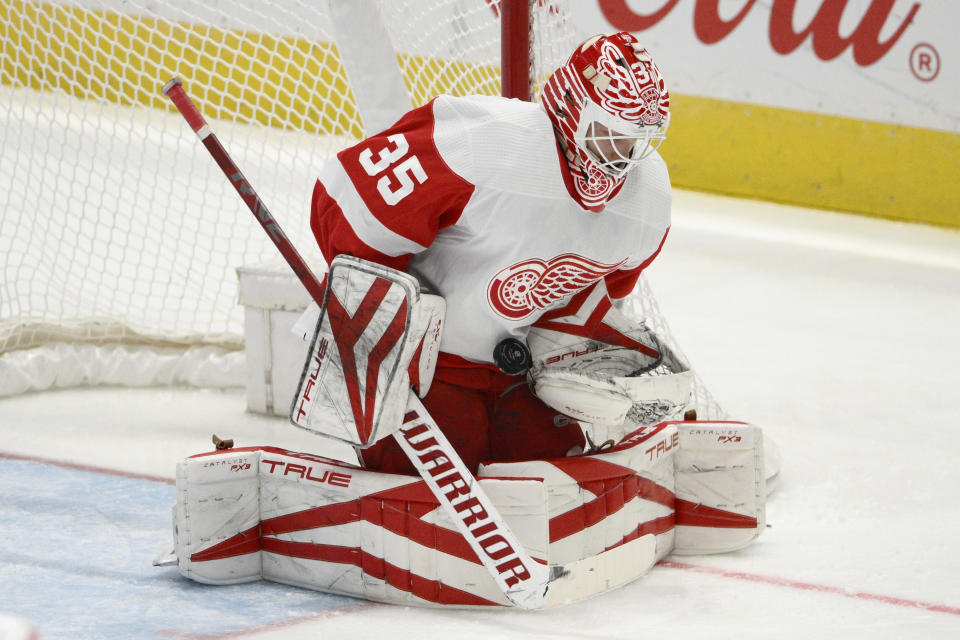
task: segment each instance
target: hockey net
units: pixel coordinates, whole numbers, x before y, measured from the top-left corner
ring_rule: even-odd
[[[4,51],[0,57],[0,391],[0,395],[84,383],[243,385],[243,313],[237,302],[237,267],[271,261],[276,250],[250,220],[227,182],[158,90],[169,77],[182,77],[198,105],[307,261],[322,272],[322,262],[308,227],[309,198],[318,170],[327,157],[438,94],[501,94],[501,11],[500,0],[285,0],[222,2],[203,0],[6,0],[0,7]],[[533,92],[579,41],[569,18],[569,0],[531,0],[529,73]],[[644,282],[637,300],[656,303]]]

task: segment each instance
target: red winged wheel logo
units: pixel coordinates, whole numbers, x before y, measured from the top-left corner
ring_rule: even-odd
[[[564,297],[584,289],[624,264],[627,259],[615,264],[603,264],[573,253],[566,253],[545,261],[535,258],[519,262],[502,270],[493,277],[488,286],[488,300],[493,309],[501,316],[511,320],[519,320],[548,307]]]

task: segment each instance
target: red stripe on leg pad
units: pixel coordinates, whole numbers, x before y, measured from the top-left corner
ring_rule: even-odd
[[[359,438],[365,444],[372,436],[378,374],[383,361],[403,335],[407,316],[407,301],[403,301],[386,330],[369,354],[365,363],[357,363],[354,348],[361,339],[381,305],[392,285],[388,280],[376,277],[354,314],[349,314],[332,289],[327,301],[327,311],[333,335],[337,344],[352,410]],[[359,365],[365,365],[366,371],[364,390],[360,388]]]
[[[758,526],[757,518],[702,505],[697,505],[685,500],[676,499],[676,507],[677,525],[722,528],[738,528],[754,529]]]
[[[192,562],[199,562],[216,560],[254,553],[261,549],[260,526],[258,524],[202,551],[192,554],[190,558]]]
[[[498,606],[494,602],[437,581],[427,579],[408,570],[388,563],[382,558],[356,548],[331,545],[288,541],[271,538],[263,538],[263,551],[291,557],[356,566],[369,575],[382,580],[394,587],[428,601],[442,604],[484,606]]]

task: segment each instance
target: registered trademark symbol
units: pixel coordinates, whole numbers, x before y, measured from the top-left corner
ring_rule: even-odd
[[[938,52],[932,45],[925,43],[919,43],[911,50],[910,57],[910,65],[913,75],[919,80],[925,82],[930,82],[936,78],[940,70],[940,58]]]

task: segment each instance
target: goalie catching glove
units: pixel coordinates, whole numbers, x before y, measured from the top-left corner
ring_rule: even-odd
[[[432,380],[438,354],[445,303],[441,296],[423,294],[416,279],[408,274],[351,256],[341,255],[333,259],[328,273],[324,304],[320,310],[308,357],[290,413],[291,423],[310,431],[364,448],[397,431],[403,419],[411,386],[421,398],[426,395]]]
[[[545,404],[578,421],[592,425],[595,442],[611,437],[616,441],[620,436],[640,425],[652,424],[681,414],[689,400],[692,378],[690,368],[666,346],[646,326],[627,317],[611,303],[604,281],[600,281],[574,296],[567,305],[544,315],[532,326],[527,337],[533,363],[529,373],[534,392]]]

